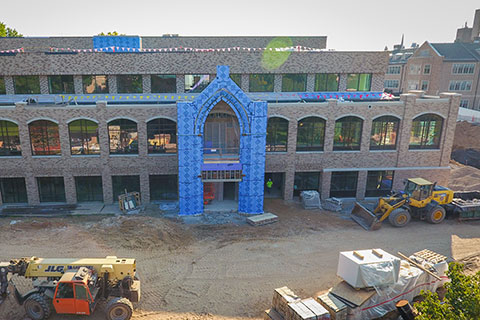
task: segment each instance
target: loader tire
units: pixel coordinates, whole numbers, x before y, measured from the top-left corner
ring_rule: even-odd
[[[411,215],[410,215],[409,211],[403,208],[400,208],[393,210],[388,217],[390,224],[396,227],[403,227],[409,223],[411,219]]]
[[[43,294],[39,293],[34,293],[27,298],[24,303],[24,306],[27,316],[33,320],[41,320],[48,319],[51,313],[51,303],[50,299]]]
[[[106,308],[106,320],[128,320],[132,317],[133,311],[133,306],[131,302],[126,298],[116,297],[108,301]]]
[[[438,224],[442,222],[445,218],[446,217],[446,213],[445,209],[441,206],[435,206],[427,213],[426,218],[427,222],[433,224]]]

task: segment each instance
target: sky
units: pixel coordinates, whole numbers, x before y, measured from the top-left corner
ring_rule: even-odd
[[[101,32],[116,31],[127,35],[156,36],[169,33],[184,36],[256,36],[327,36],[327,48],[336,50],[359,51],[374,51],[383,50],[386,45],[390,49],[401,40],[402,34],[405,34],[405,46],[409,46],[414,42],[421,44],[425,41],[436,42],[454,42],[456,29],[468,22],[468,26],[472,26],[475,9],[480,9],[480,0],[387,0],[288,0],[172,0],[168,1],[160,0],[84,0],[80,1],[62,0],[18,0],[14,1],[0,0],[0,21],[17,30],[25,36],[91,36]]]

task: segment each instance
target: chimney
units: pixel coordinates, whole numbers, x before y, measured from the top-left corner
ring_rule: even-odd
[[[474,19],[472,31],[471,38],[472,41],[480,35],[480,9],[476,9]]]

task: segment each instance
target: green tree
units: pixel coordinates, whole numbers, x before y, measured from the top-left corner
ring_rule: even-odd
[[[23,35],[19,33],[16,29],[13,29],[8,27],[2,22],[0,22],[0,37],[23,37]]]
[[[107,32],[106,34],[103,32],[99,33],[98,36],[117,36],[126,35],[124,34],[120,34],[116,31],[112,31],[114,32]]]
[[[475,275],[466,275],[464,272],[464,265],[455,262],[451,262],[447,274],[451,281],[445,284],[446,292],[445,298],[443,304],[439,299],[437,294],[426,291],[422,291],[422,295],[425,300],[414,305],[421,314],[415,319],[424,320],[480,320],[480,272]]]

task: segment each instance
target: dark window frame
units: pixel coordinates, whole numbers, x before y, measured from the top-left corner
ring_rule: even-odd
[[[356,198],[356,194],[358,187],[358,171],[338,171],[336,172],[332,172],[331,178],[330,189],[330,197],[345,198]],[[354,177],[354,188],[342,189],[334,189],[333,187],[337,185],[342,186],[346,185],[349,181],[346,179],[350,179]]]
[[[427,149],[440,149],[441,140],[442,140],[443,127],[445,119],[439,115],[430,113],[418,116],[412,120],[412,125],[410,135],[409,150]],[[420,144],[412,144],[412,139],[416,130],[420,135]],[[431,134],[431,129],[435,135],[432,139],[437,139],[436,144],[434,140],[430,145],[429,137]],[[439,129],[437,131],[437,121],[440,121]],[[432,123],[436,123],[432,129]],[[424,123],[422,126],[422,122]]]
[[[111,177],[112,181],[112,189],[113,197],[114,201],[117,201],[119,195],[124,194],[124,190],[127,185],[131,189],[127,188],[127,192],[140,192],[140,186],[141,184],[140,179],[140,175],[114,175]],[[122,190],[117,189],[122,186]]]
[[[275,75],[270,73],[256,73],[254,74],[249,74],[249,92],[274,92],[275,80]],[[252,88],[252,84],[258,85],[258,88]],[[260,82],[261,81],[265,82],[264,84],[260,85],[259,86]],[[268,89],[266,90],[260,90],[262,89]],[[269,80],[271,80],[271,84],[270,82]]]
[[[266,152],[288,152],[288,133],[289,121],[283,118],[279,117],[271,117],[267,119],[267,127],[266,148]],[[279,138],[279,131],[283,135],[280,130],[279,126],[286,126],[286,131],[285,142],[280,144],[277,143],[278,140],[284,140]],[[270,130],[270,136],[268,135]],[[272,136],[273,133],[273,138]],[[279,141],[282,142],[284,141]]]
[[[138,74],[132,74],[130,75],[117,75],[117,92],[120,94],[139,94],[143,93],[143,79],[142,75]]]
[[[19,125],[11,121],[5,120],[0,120],[0,140],[1,144],[0,149],[0,157],[7,156],[21,156],[22,152],[21,151],[21,146],[19,130]],[[8,128],[12,128],[16,126],[16,135],[11,134],[11,129]]]
[[[314,91],[319,92],[335,92],[339,90],[339,84],[340,74],[336,73],[317,73],[316,75],[315,73]],[[329,85],[332,77],[335,77],[336,86],[334,88]],[[320,78],[324,77],[324,79]]]
[[[356,116],[345,116],[335,121],[333,151],[359,151],[361,148],[363,129],[363,124],[364,120]],[[337,128],[337,124],[342,124],[341,127],[342,134],[345,129],[347,133],[340,136],[343,141],[340,145],[336,134]],[[354,136],[358,133],[355,131],[359,131],[358,138],[358,142],[354,140]],[[359,124],[359,128],[355,128],[357,124]]]
[[[75,176],[74,179],[75,183],[76,191],[77,202],[104,202],[103,193],[103,187],[102,176]],[[82,192],[82,189],[86,189],[86,192]],[[100,184],[97,183],[100,182]]]
[[[212,75],[208,74],[185,74],[184,77],[184,85],[185,85],[184,89],[185,93],[199,93],[203,91],[213,80]],[[192,86],[191,88],[187,90],[187,76],[191,76],[193,77],[193,81]],[[199,77],[198,81],[202,80],[203,76],[204,77],[206,76],[209,78],[205,80],[205,79],[201,82],[199,84],[196,88],[192,90],[196,83],[195,77]]]
[[[150,199],[154,201],[159,201],[178,200],[179,195],[178,194],[178,174],[170,174],[168,175],[149,175],[150,195]],[[160,182],[160,186],[165,186],[164,190],[159,191],[159,188],[151,188]],[[175,184],[175,193],[172,189]],[[170,182],[169,179],[175,180]],[[155,182],[156,179],[160,180]],[[169,191],[171,192],[164,192]]]
[[[371,87],[373,75],[370,73],[350,73],[352,74],[347,74],[347,89],[345,90],[349,91],[366,92],[371,90]],[[368,84],[368,88],[364,90],[360,90],[361,77],[363,76],[368,76],[369,78]],[[355,88],[350,88],[348,87],[350,80],[349,80],[351,76],[358,76],[356,82]]]
[[[5,81],[4,77],[0,77],[0,95],[4,95],[6,94],[6,90]]]
[[[84,94],[104,94],[109,93],[109,85],[108,76],[106,75],[83,75],[82,78],[82,89]],[[99,81],[96,79],[100,77],[105,77],[105,88],[101,90],[101,85],[98,85]],[[94,86],[94,91],[92,92],[87,92],[87,87],[93,84]],[[91,77],[90,81],[87,81],[89,76],[90,77]]]
[[[400,119],[394,116],[382,116],[377,118],[372,121],[372,126],[370,138],[370,150],[395,150],[397,145],[399,132],[400,123]],[[393,144],[386,144],[387,138],[389,134],[395,134],[395,140]],[[375,139],[373,137],[377,134],[379,134],[379,144],[374,143]],[[379,133],[374,131],[377,129],[376,126],[380,127]]]
[[[52,156],[61,155],[61,145],[59,131],[59,125],[51,120],[40,119],[33,121],[28,124],[29,133],[31,150],[33,156]],[[32,129],[35,128],[35,124],[40,125],[36,127],[36,129],[42,131],[38,133],[41,135],[38,145],[44,146],[38,151],[36,151],[34,139],[32,137]],[[58,150],[55,151],[54,146],[58,146]],[[56,139],[58,142],[56,145],[54,142]],[[51,133],[54,133],[53,137]]]
[[[391,192],[393,188],[394,174],[396,173],[392,170],[377,170],[373,171],[367,171],[367,178],[365,192],[365,197],[383,197],[388,196]],[[370,187],[375,184],[374,188]],[[387,178],[390,177],[390,179]]]
[[[48,78],[49,93],[52,94],[75,94],[74,79],[73,75],[49,75]],[[61,89],[55,88],[55,87],[60,85]],[[59,81],[55,85],[54,81]]]
[[[282,75],[282,87],[281,91],[284,92],[304,92],[306,91],[307,81],[307,74],[299,73],[288,73]],[[298,82],[299,79],[295,79],[295,77],[301,77],[300,81]],[[291,86],[291,88],[287,88],[287,86]]]
[[[243,75],[239,73],[237,74],[230,74],[230,77],[235,84],[239,87],[241,88],[242,76]]]
[[[126,154],[138,154],[138,124],[134,121],[129,119],[123,118],[112,120],[106,124],[107,125],[109,144],[109,154],[113,155],[117,154],[121,155]],[[112,135],[113,131],[111,126],[119,126],[118,134],[119,136],[119,143],[116,149],[112,149]],[[132,133],[136,133],[136,139],[132,140],[128,143],[126,142],[128,137]],[[133,142],[136,141],[136,143]]]
[[[297,135],[296,152],[315,151],[323,151],[324,149],[325,137],[326,123],[325,119],[319,117],[313,116],[300,119],[297,123]],[[319,138],[320,144],[315,146],[316,134],[319,134]],[[303,136],[306,136],[305,144],[299,141]],[[301,131],[305,131],[305,135],[302,135]]]
[[[26,183],[25,178],[21,177],[7,177],[3,178],[0,178],[0,190],[2,202],[5,204],[8,203],[28,203],[28,199],[26,187]]]
[[[150,76],[151,80],[151,93],[176,93],[177,80],[176,75],[172,74],[153,74]],[[157,91],[157,86],[163,88],[168,88],[164,90],[162,89],[158,89]],[[169,82],[173,79],[173,84]]]
[[[87,119],[78,119],[68,123],[69,138],[70,144],[70,151],[71,155],[76,156],[74,155],[79,155],[78,153],[74,153],[73,148],[72,141],[72,125],[76,123],[80,123],[79,127],[81,128],[80,132],[78,133],[80,136],[82,148],[80,154],[80,155],[100,155],[100,150],[99,133],[98,124],[94,121]],[[98,150],[91,150],[88,143],[89,137],[94,136],[88,133],[88,127],[89,123],[92,124],[92,123],[96,125],[96,135],[98,143]]]
[[[37,177],[37,183],[40,202],[66,202],[65,185],[64,181],[64,177]],[[48,185],[43,185],[42,181],[46,182],[50,181],[50,185],[47,187],[50,189],[54,192],[49,195],[45,193],[43,189]],[[50,198],[45,199],[46,195]]]
[[[309,172],[294,172],[294,188],[293,192],[294,196],[300,196],[301,191],[310,190],[315,190],[320,192],[321,185],[320,181],[321,177],[321,172],[317,171],[313,171]]]
[[[147,138],[148,154],[176,154],[178,149],[177,128],[176,122],[169,119],[163,118],[156,118],[147,122]],[[170,149],[172,150],[167,149],[166,144],[156,145],[151,145],[149,137],[156,134],[164,136],[165,135],[170,135],[170,143],[175,142],[175,148]]]
[[[15,94],[40,94],[41,92],[40,84],[40,80],[39,76],[35,75],[28,75],[23,76],[14,76],[14,88]],[[25,83],[20,86],[19,82],[24,79]]]

